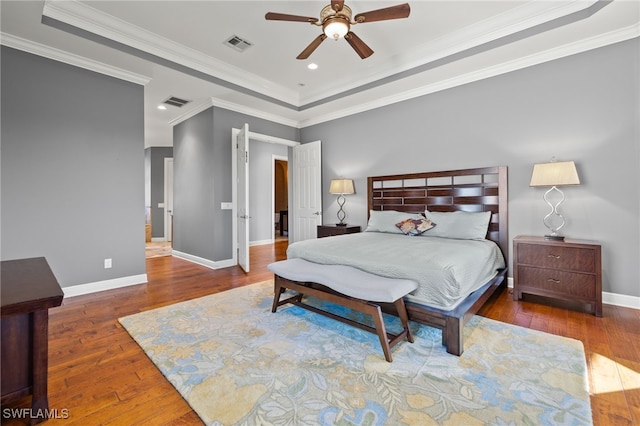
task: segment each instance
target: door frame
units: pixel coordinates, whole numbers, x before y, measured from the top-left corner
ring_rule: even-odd
[[[249,232],[250,232],[249,214],[250,202],[249,192],[250,188],[249,183],[249,162],[250,150],[249,127],[246,122],[236,137],[236,161],[235,161],[237,181],[235,203],[232,202],[232,207],[235,205],[237,213],[232,216],[238,221],[237,230],[237,237],[238,247],[235,252],[238,258],[237,263],[245,273],[250,272]]]
[[[272,203],[271,214],[271,223],[274,224],[275,222],[275,177],[276,161],[286,161],[288,168],[289,158],[281,155],[272,154],[271,180],[272,195],[271,198]],[[276,237],[275,232],[275,227],[272,226],[272,231],[271,238],[274,242]],[[280,216],[279,221],[280,227],[282,227],[282,219]],[[290,195],[289,188],[287,188],[288,199]],[[289,179],[287,179],[287,184],[288,186]]]
[[[164,241],[173,243],[173,229],[172,225],[173,209],[173,169],[174,157],[165,157],[164,160],[164,198],[163,202],[164,228]],[[171,168],[171,183],[168,182],[168,169]],[[171,196],[171,204],[169,207],[167,201]]]
[[[232,160],[232,232],[233,238],[232,261],[233,265],[238,263],[238,250],[239,246],[238,237],[237,197],[238,185],[237,156],[237,151],[236,142],[237,136],[241,131],[241,129],[232,128],[231,142]],[[292,148],[301,144],[300,142],[249,131],[248,133],[249,141],[253,140],[257,141],[284,145]],[[288,197],[292,197],[290,193]]]

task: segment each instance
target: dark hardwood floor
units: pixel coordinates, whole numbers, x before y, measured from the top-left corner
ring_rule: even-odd
[[[132,425],[137,424],[160,425],[198,425],[202,422],[117,321],[119,317],[269,279],[273,276],[266,268],[269,262],[285,258],[286,240],[275,244],[251,248],[251,272],[246,274],[237,267],[213,270],[171,256],[147,259],[147,284],[65,299],[61,307],[50,310],[49,385],[50,409],[61,418],[48,420],[46,425]],[[514,302],[507,290],[484,306],[479,314],[494,319],[581,340],[585,347],[588,365],[594,425],[640,425],[640,310],[605,305],[603,318],[564,307],[555,306],[546,300],[544,304],[529,300]],[[4,419],[7,408],[28,407],[28,398],[3,409],[2,424],[13,425],[28,424],[23,420]]]

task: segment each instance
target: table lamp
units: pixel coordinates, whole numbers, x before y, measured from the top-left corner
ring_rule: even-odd
[[[339,222],[335,225],[340,226],[346,226],[346,222],[345,224],[344,221],[346,215],[343,208],[345,201],[344,194],[354,194],[355,191],[354,188],[353,180],[340,178],[341,179],[332,179],[330,186],[330,194],[338,194],[337,201],[339,208],[337,215]]]
[[[580,183],[574,161],[558,162],[553,160],[549,163],[535,164],[533,170],[530,183],[530,187],[545,187],[550,186],[551,188],[544,193],[544,199],[551,209],[549,213],[544,217],[543,222],[546,227],[550,230],[550,234],[545,235],[545,239],[562,241],[565,238],[557,232],[564,226],[566,222],[563,216],[558,212],[558,207],[565,199],[564,193],[557,186],[575,185],[579,185]],[[549,198],[552,191],[555,191],[560,194],[560,200],[553,204]]]

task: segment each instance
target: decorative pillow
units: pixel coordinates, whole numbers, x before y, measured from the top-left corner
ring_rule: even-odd
[[[398,223],[407,219],[422,219],[422,215],[402,212],[392,210],[378,211],[370,210],[369,222],[365,232],[403,233],[396,225]]]
[[[421,234],[434,227],[435,223],[434,225],[429,219],[421,218],[423,219],[407,219],[396,224],[396,228],[397,227],[406,235],[416,236]]]
[[[466,212],[462,211],[448,212],[433,212],[426,210],[425,217],[438,225],[424,235],[456,239],[482,240],[486,238],[491,212]]]

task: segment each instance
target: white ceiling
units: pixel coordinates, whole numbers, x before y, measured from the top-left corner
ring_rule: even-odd
[[[2,0],[0,4],[2,44],[60,60],[145,85],[145,146],[172,146],[171,126],[213,104],[296,127],[306,126],[507,72],[639,36],[640,32],[640,2],[636,0],[597,1],[593,0],[550,1],[410,0],[410,18],[354,25],[351,29],[375,51],[371,57],[362,60],[344,40],[327,40],[305,61],[295,57],[321,32],[320,28],[303,22],[265,21],[266,11],[316,17],[328,1],[299,0],[295,1],[176,1],[162,0],[122,1]],[[347,1],[354,14],[396,5],[403,1]],[[192,101],[184,107],[160,111],[155,107],[171,95]],[[253,44],[242,53],[226,46],[222,43],[234,34]],[[306,66],[313,61],[319,68],[311,72]]]

